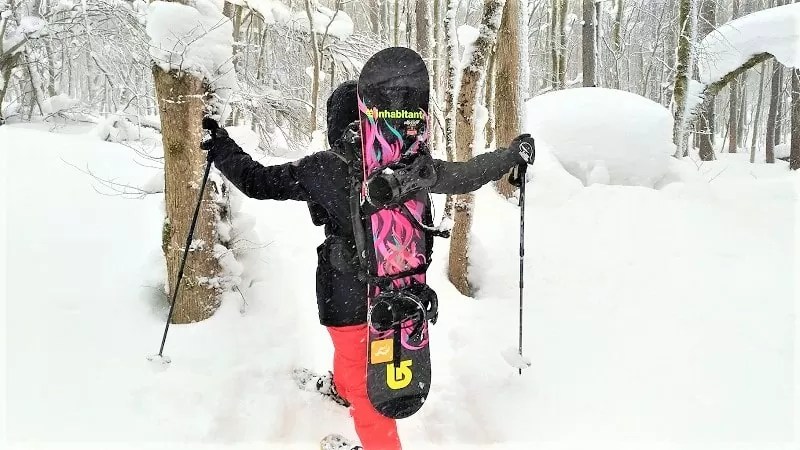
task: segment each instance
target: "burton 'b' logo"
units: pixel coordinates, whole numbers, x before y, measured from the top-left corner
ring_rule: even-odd
[[[387,364],[387,384],[390,389],[397,390],[407,387],[411,382],[413,374],[411,370],[412,360],[405,360],[400,362],[400,366],[397,367],[392,363]]]

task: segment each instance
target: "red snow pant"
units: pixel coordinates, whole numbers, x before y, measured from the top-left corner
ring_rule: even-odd
[[[401,450],[400,443],[395,420],[385,417],[375,410],[368,398],[366,386],[367,344],[367,325],[344,326],[342,327],[327,327],[334,346],[333,378],[335,386],[340,396],[347,400],[351,404],[350,413],[353,418],[356,430],[364,450]]]

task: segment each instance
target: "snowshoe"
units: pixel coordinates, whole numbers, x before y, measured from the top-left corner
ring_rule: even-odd
[[[332,434],[325,437],[321,442],[320,446],[321,450],[363,450],[362,446],[355,444],[351,441],[339,435]]]
[[[333,382],[333,376],[330,371],[321,375],[304,368],[294,369],[292,373],[292,377],[295,381],[300,389],[312,392],[316,392],[342,406],[349,407],[350,405],[348,401],[339,395]]]

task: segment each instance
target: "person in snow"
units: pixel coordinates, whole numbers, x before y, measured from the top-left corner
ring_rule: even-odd
[[[249,197],[258,199],[307,201],[314,225],[324,225],[326,239],[318,248],[318,265],[316,273],[316,291],[320,323],[327,328],[334,346],[333,374],[314,376],[307,371],[296,372],[295,377],[301,385],[308,384],[342,404],[349,405],[357,433],[365,450],[396,450],[401,448],[395,421],[378,413],[369,401],[366,388],[367,340],[367,287],[355,270],[348,268],[356,253],[349,198],[351,176],[348,163],[361,155],[360,141],[352,139],[359,120],[355,80],[338,85],[327,101],[327,133],[330,150],[318,152],[286,164],[266,166],[256,162],[232,140],[224,129],[211,127],[211,138],[202,145],[208,152],[208,157],[227,179]],[[533,163],[533,143],[530,135],[521,135],[512,141],[508,149],[500,149],[477,156],[466,162],[450,162],[427,158],[431,175],[425,182],[407,181],[414,188],[424,185],[429,193],[458,194],[470,192],[516,168]]]

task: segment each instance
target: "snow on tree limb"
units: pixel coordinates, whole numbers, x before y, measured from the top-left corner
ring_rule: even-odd
[[[281,25],[296,31],[301,31],[307,33],[311,30],[309,19],[305,11],[294,11],[282,2],[275,0],[234,0],[228,2],[248,7],[259,13],[264,19],[265,23]],[[348,14],[341,10],[336,10],[315,4],[313,10],[313,31],[321,35],[331,36],[341,40],[346,39],[354,33],[354,23]]]
[[[710,85],[721,80],[728,74],[745,65],[755,57],[767,53],[773,56],[782,64],[789,67],[800,67],[800,4],[796,3],[755,12],[728,22],[712,32],[701,41],[698,60],[698,66],[701,82]]]

